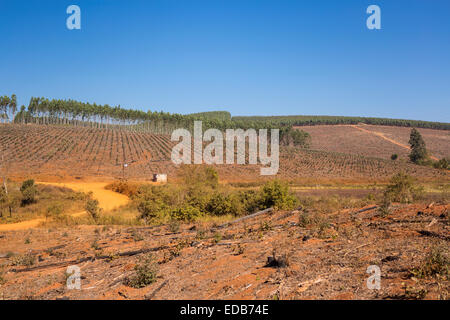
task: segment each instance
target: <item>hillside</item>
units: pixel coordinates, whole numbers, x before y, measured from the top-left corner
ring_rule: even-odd
[[[311,136],[312,143],[311,149],[334,152],[338,152],[354,154],[358,154],[363,156],[390,159],[392,154],[398,154],[400,159],[407,160],[410,149],[408,142],[410,136],[411,128],[404,127],[384,126],[359,124],[355,125],[332,125],[302,126],[296,128],[308,132]],[[431,155],[438,159],[445,158],[450,158],[450,131],[420,128],[418,129],[426,143],[427,149]]]
[[[168,173],[170,178],[177,169],[170,160],[170,154],[173,144],[169,136],[126,130],[50,125],[0,125],[0,152],[4,157],[9,176],[34,177],[43,181],[47,178],[52,179],[99,178],[106,180],[123,177],[138,180],[150,180],[153,173]],[[385,160],[395,151],[404,157],[407,151],[380,138],[350,127],[335,126],[305,128],[312,134],[312,150],[306,150],[290,147],[282,148],[280,154],[280,164],[279,177],[295,180],[307,179],[311,181],[336,180],[367,180],[374,181],[385,180],[400,170],[417,177],[428,179],[448,179],[448,172],[411,164],[404,161]],[[259,165],[221,165],[217,167],[221,179],[227,181],[253,181],[260,180]],[[449,155],[448,132],[432,130],[432,134],[425,134],[425,140],[429,139],[432,150],[436,155]],[[128,164],[127,169],[122,168],[124,163]]]

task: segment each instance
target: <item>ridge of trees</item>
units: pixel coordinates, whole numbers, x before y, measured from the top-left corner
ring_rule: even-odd
[[[290,116],[236,116],[232,117],[232,120],[237,121],[249,121],[258,122],[260,121],[265,122],[269,121],[277,124],[280,126],[300,126],[323,125],[351,124],[366,123],[364,124],[394,126],[409,127],[426,128],[435,129],[450,130],[450,123],[449,123],[415,120],[398,119],[369,117],[337,116],[325,116],[295,115]]]
[[[170,134],[175,128],[184,128],[192,130],[194,120],[203,120],[203,130],[214,128],[221,130],[230,129],[246,129],[253,128],[257,130],[262,128],[271,129],[288,129],[294,126],[329,124],[355,124],[360,122],[370,124],[439,129],[450,130],[450,123],[446,123],[412,120],[360,117],[328,116],[278,116],[232,117],[228,111],[216,111],[190,114],[185,115],[160,111],[145,111],[134,109],[126,109],[119,106],[101,105],[94,103],[88,103],[71,100],[50,99],[35,97],[31,98],[28,107],[22,105],[17,113],[17,100],[14,94],[10,97],[6,96],[0,96],[0,118],[2,122],[72,125],[77,126],[87,126],[99,128],[114,128],[129,129],[139,131],[146,131],[159,134]]]

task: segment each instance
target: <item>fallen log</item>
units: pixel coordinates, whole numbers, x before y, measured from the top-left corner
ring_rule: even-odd
[[[219,229],[220,229],[228,226],[245,220],[250,219],[263,214],[269,213],[273,211],[273,209],[272,207],[249,215],[239,218],[227,223],[221,225],[216,228]]]
[[[375,209],[379,207],[378,205],[376,205],[366,208],[353,212],[350,213],[352,214],[356,214],[368,211]]]
[[[430,231],[424,230],[423,230],[416,231],[424,236],[432,237],[442,239],[448,241],[450,241],[450,236],[442,235],[438,233]]]
[[[91,261],[100,260],[111,259],[111,255],[105,255],[101,256],[92,256],[86,257],[79,259],[59,262],[43,265],[25,268],[26,269],[12,269],[11,271],[18,273],[39,270],[49,268],[59,267],[63,267],[71,265],[76,265],[84,262]],[[170,247],[168,246],[160,246],[160,247],[140,249],[138,250],[128,251],[119,253],[116,255],[120,257],[127,256],[133,256],[139,254],[157,251],[167,249]]]
[[[157,293],[168,283],[168,280],[165,280],[162,284],[155,289],[152,293],[145,296],[146,301],[147,300],[151,300],[156,294]]]

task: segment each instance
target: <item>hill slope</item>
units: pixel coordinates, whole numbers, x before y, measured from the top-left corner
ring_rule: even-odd
[[[178,168],[170,161],[171,148],[174,144],[168,136],[134,132],[126,130],[34,125],[0,125],[0,152],[4,156],[6,164],[2,169],[7,170],[10,176],[25,177],[31,176],[37,179],[50,178],[57,178],[61,180],[85,177],[105,180],[123,177],[139,180],[149,180],[153,173],[168,173],[170,178]],[[340,179],[385,180],[400,170],[417,177],[433,179],[449,179],[449,173],[442,171],[411,164],[404,161],[394,161],[377,158],[373,155],[390,156],[392,151],[389,143],[365,133],[358,134],[359,130],[345,127],[342,136],[352,136],[353,143],[344,142],[333,130],[341,132],[342,126],[326,128],[314,127],[310,129],[313,139],[313,148],[322,149],[327,151],[281,148],[279,177],[291,179],[327,180]],[[232,181],[250,181],[261,180],[259,165],[217,165],[221,180]],[[351,135],[347,134],[346,130],[354,130]],[[122,168],[124,163],[128,164],[127,169]],[[444,147],[443,154],[447,152]]]

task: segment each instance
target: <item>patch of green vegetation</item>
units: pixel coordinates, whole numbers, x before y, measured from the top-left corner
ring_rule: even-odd
[[[419,267],[412,270],[413,275],[418,278],[426,278],[431,277],[436,275],[443,276],[448,276],[450,267],[450,259],[448,253],[448,248],[444,245],[439,245],[433,247]]]
[[[423,197],[424,192],[424,188],[416,183],[416,181],[414,178],[403,173],[398,173],[392,177],[384,192],[384,199],[393,202],[410,203],[414,201],[418,200]]]
[[[134,268],[136,272],[134,276],[127,279],[126,282],[127,285],[134,288],[142,288],[157,281],[157,265],[154,261],[153,256],[149,254],[141,258]]]
[[[174,220],[179,221],[192,222],[207,216],[240,216],[252,213],[261,209],[272,207],[285,210],[293,208],[297,203],[297,198],[290,191],[287,183],[277,180],[267,182],[258,190],[240,190],[227,186],[219,185],[217,172],[214,168],[207,166],[184,166],[179,175],[179,184],[151,185],[143,185],[138,188],[136,194],[132,198],[134,204],[139,212],[139,217],[146,223],[170,222]]]

